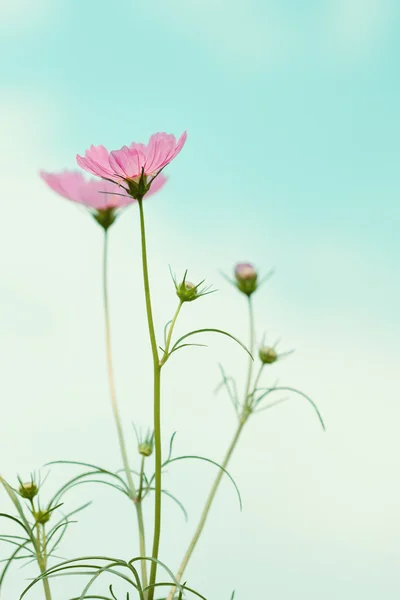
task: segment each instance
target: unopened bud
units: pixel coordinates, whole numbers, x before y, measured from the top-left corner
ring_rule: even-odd
[[[39,523],[43,525],[49,521],[50,519],[51,513],[48,511],[39,510],[33,512],[33,515],[35,519],[36,523]]]
[[[243,293],[249,296],[256,290],[257,286],[257,278],[258,274],[252,264],[248,263],[238,263],[235,267],[234,273],[236,280],[236,284],[239,290]]]
[[[189,281],[183,281],[176,287],[176,292],[178,296],[182,302],[188,302],[195,300],[199,296],[198,291],[198,286]]]
[[[145,441],[141,443],[140,443],[138,447],[139,453],[143,456],[147,457],[151,455],[153,451],[153,443],[150,441]]]
[[[33,482],[29,482],[25,483],[22,483],[19,488],[19,493],[21,497],[31,500],[32,499],[38,494],[38,486]]]
[[[259,356],[261,360],[264,364],[271,364],[277,361],[278,359],[278,355],[276,351],[271,347],[264,346],[260,348],[259,352]]]

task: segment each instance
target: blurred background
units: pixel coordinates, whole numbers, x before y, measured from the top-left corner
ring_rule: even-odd
[[[398,356],[399,322],[399,55],[400,4],[386,0],[247,0],[163,0],[156,1],[0,0],[0,157],[3,224],[0,245],[0,327],[1,401],[0,472],[13,484],[52,459],[83,460],[116,470],[120,463],[106,380],[101,282],[102,231],[84,211],[52,193],[38,177],[38,170],[75,169],[75,156],[93,143],[116,149],[132,140],[145,142],[154,131],[189,132],[186,147],[166,172],[170,179],[164,190],[146,202],[150,265],[157,332],[171,317],[177,303],[167,265],[179,274],[188,268],[191,281],[205,278],[220,291],[184,308],[176,333],[204,326],[225,328],[248,343],[246,299],[221,277],[238,261],[251,261],[264,273],[273,266],[277,273],[255,296],[258,342],[266,330],[270,343],[281,337],[280,350],[296,348],[296,353],[268,369],[264,380],[298,387],[316,400],[328,427],[324,434],[310,406],[299,397],[250,419],[229,469],[244,497],[242,513],[229,480],[225,477],[204,534],[187,571],[187,581],[211,600],[228,600],[234,588],[237,600],[269,598],[279,600],[374,600],[399,594],[400,520]],[[208,348],[191,349],[176,355],[164,370],[163,392],[164,446],[176,430],[176,454],[201,454],[220,462],[233,433],[236,419],[225,393],[213,394],[220,379],[218,362],[244,386],[247,357],[233,342],[210,336]],[[138,211],[132,206],[113,227],[110,234],[111,311],[118,394],[134,465],[138,460],[132,423],[146,428],[151,422],[151,360],[145,318],[140,262]],[[93,497],[94,502],[71,528],[59,553],[64,557],[104,554],[128,559],[137,554],[135,514],[130,504],[110,489],[83,486],[64,498],[66,511]],[[164,484],[188,507],[188,524],[172,501],[165,499],[161,557],[175,571],[193,531],[216,469],[208,464],[182,461],[170,466]],[[34,570],[13,568],[4,585],[3,598],[15,600]],[[63,578],[57,599],[80,594],[83,581]],[[46,486],[50,492],[76,470],[53,467]],[[12,511],[7,497],[0,494],[0,511]],[[152,505],[146,505],[146,520],[151,525]],[[39,587],[29,597],[43,598]]]

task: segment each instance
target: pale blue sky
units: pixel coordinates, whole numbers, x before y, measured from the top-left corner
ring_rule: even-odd
[[[297,349],[295,355],[275,368],[282,382],[300,387],[317,399],[329,427],[324,437],[308,406],[295,401],[251,423],[231,469],[244,495],[244,512],[240,516],[227,482],[210,517],[210,527],[188,571],[188,580],[212,600],[228,600],[234,587],[238,599],[271,597],[277,600],[370,600],[398,595],[400,464],[398,378],[399,301],[399,104],[400,6],[389,0],[262,1],[178,0],[145,2],[77,0],[0,0],[0,150],[4,223],[0,261],[2,305],[0,359],[4,369],[0,382],[3,405],[0,447],[1,471],[10,479],[57,458],[89,460],[112,467],[119,464],[104,371],[103,328],[100,289],[101,233],[86,215],[48,191],[37,177],[37,170],[75,167],[74,157],[93,142],[116,148],[133,140],[144,141],[153,131],[188,132],[188,144],[169,169],[168,188],[146,205],[157,324],[160,330],[175,306],[167,265],[178,271],[189,267],[195,279],[205,277],[221,291],[191,307],[182,318],[181,331],[200,325],[223,326],[246,340],[245,304],[217,274],[239,260],[252,260],[265,271],[275,265],[278,274],[256,298],[260,335],[266,328],[273,339],[283,336],[282,346]],[[241,374],[243,358],[239,350],[216,340],[205,353],[182,355],[165,375],[165,435],[177,429],[179,453],[202,453],[219,461],[235,424],[225,400],[212,397],[222,353],[228,371]],[[137,216],[134,209],[112,228],[113,337],[120,399],[128,430],[131,419],[145,426],[150,416],[146,378],[150,370],[141,292]],[[129,510],[107,493],[87,513],[63,550],[64,555],[102,551],[131,557],[132,545],[117,534]],[[169,475],[171,492],[191,483],[181,494],[189,508],[190,522],[185,526],[174,506],[167,506],[162,554],[175,568],[193,527],[212,473],[207,469],[181,466]],[[19,570],[9,579],[6,598],[17,597]],[[106,542],[99,531],[101,518]]]

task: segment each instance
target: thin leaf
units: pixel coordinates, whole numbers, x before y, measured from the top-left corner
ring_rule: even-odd
[[[178,345],[185,339],[191,336],[196,334],[209,332],[216,333],[226,336],[230,338],[241,346],[253,360],[254,360],[252,355],[245,345],[241,342],[236,337],[229,333],[219,329],[211,328],[206,328],[204,329],[194,330],[186,334],[177,340],[171,350],[170,355]]]
[[[221,383],[214,392],[217,392],[222,385],[225,385],[229,396],[234,407],[236,413],[238,414],[239,407],[239,403],[236,384],[235,380],[231,377],[227,377],[223,368],[222,364],[219,363],[219,366],[223,379]],[[233,392],[229,386],[229,381],[231,381],[233,385]]]
[[[183,504],[173,495],[168,491],[166,490],[161,490],[161,491],[177,503],[177,504],[181,509],[184,515],[186,521],[188,521],[188,515],[186,510]],[[148,487],[150,488],[146,488],[150,491],[154,491],[156,489],[153,487]]]
[[[216,466],[228,476],[234,486],[237,493],[240,507],[240,510],[242,510],[242,501],[241,497],[240,492],[237,485],[232,477],[226,469],[216,462],[210,459],[203,457],[192,455],[188,455],[186,456],[182,456],[171,459],[163,463],[162,467],[167,466],[165,465],[170,464],[179,460],[188,459],[193,459],[200,460],[211,463]]]
[[[161,583],[156,583],[148,586],[142,591],[146,591],[149,589],[159,587],[175,587],[176,584],[174,584],[170,582],[159,582]],[[194,589],[190,588],[185,585],[185,591],[187,591],[195,595],[201,599],[202,600],[207,600],[207,599]]]
[[[282,398],[278,400],[270,403],[263,407],[254,411],[254,413],[259,413],[274,407],[275,406],[288,401],[290,399],[288,398]]]
[[[166,572],[170,575],[174,582],[174,586],[178,587],[180,589],[181,587],[179,583],[175,577],[173,573],[163,562],[158,559],[151,557],[144,557],[140,556],[138,557],[134,557],[136,558],[130,560],[128,564],[131,564],[138,561],[142,561],[146,560],[157,564],[164,568]]]
[[[315,411],[317,415],[321,425],[324,431],[327,431],[322,417],[317,406],[313,400],[308,396],[299,390],[290,387],[282,386],[272,388],[268,388],[266,392],[260,396],[257,400],[257,406],[261,401],[261,400],[271,393],[277,391],[288,391],[293,392],[298,394],[307,400],[311,404]]]
[[[172,323],[172,320],[171,320],[167,322],[164,328],[164,345],[166,345],[167,334],[167,330],[168,326]]]
[[[17,518],[12,516],[5,513],[0,513],[0,517],[6,518],[11,520],[17,523],[23,528],[25,532],[29,535],[30,532],[26,529],[25,525]]]
[[[115,571],[114,571],[113,567],[126,566],[127,563],[120,561],[117,562],[112,562],[99,569],[92,577],[88,583],[85,587],[81,595],[79,600],[84,600],[86,594],[97,578],[105,572],[111,572],[118,575],[123,577],[124,579],[129,581],[140,593],[139,587],[132,582],[132,581],[121,574]],[[141,600],[143,600],[143,594],[139,594],[141,595]],[[140,586],[140,580],[139,583]]]
[[[0,578],[0,589],[6,574],[12,562],[12,561],[16,559],[18,554],[22,549],[26,549],[26,545],[31,541],[29,540],[28,539],[25,543],[20,545],[14,552],[7,561],[7,563],[1,573]]]
[[[167,460],[171,460],[170,459],[172,455],[173,443],[177,432],[175,430],[172,435],[170,439],[169,447],[169,451]]]
[[[187,344],[182,344],[176,347],[175,347],[169,352],[168,356],[169,358],[172,354],[180,349],[187,347],[209,347],[205,344],[197,344],[185,343]]]

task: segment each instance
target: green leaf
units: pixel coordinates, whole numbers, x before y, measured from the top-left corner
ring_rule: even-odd
[[[81,595],[79,600],[84,600],[88,591],[93,584],[97,578],[105,572],[111,572],[115,575],[120,576],[124,579],[130,582],[132,586],[139,590],[141,600],[144,600],[143,595],[141,592],[140,580],[137,579],[137,583],[135,584],[128,578],[127,578],[120,573],[115,571],[113,567],[126,566],[128,564],[124,561],[114,561],[97,570],[88,583],[85,587]]]
[[[179,588],[181,587],[179,583],[175,577],[172,571],[161,561],[152,557],[146,557],[141,556],[133,558],[129,562],[129,564],[131,564],[138,561],[142,561],[146,560],[155,563],[159,565],[170,575],[174,582],[173,585]],[[142,590],[146,592],[146,588]]]
[[[7,562],[1,573],[0,578],[0,589],[7,572],[13,561],[13,560],[17,559],[17,556],[21,550],[26,549],[26,545],[31,541],[27,540],[24,544],[21,544],[7,560]]]
[[[172,355],[172,354],[180,349],[187,347],[209,347],[205,344],[195,344],[185,343],[187,344],[182,344],[176,347],[172,347],[174,348],[169,352],[168,357]]]
[[[161,492],[165,494],[177,503],[177,504],[181,509],[184,515],[186,521],[188,521],[188,515],[186,510],[183,504],[173,495],[168,491],[166,490],[161,490]],[[147,490],[149,491],[153,491],[156,489],[153,487],[148,487]]]
[[[169,582],[159,582],[161,583],[156,583],[152,585],[147,586],[143,591],[145,591],[152,588],[161,587],[174,587],[177,585],[176,584]],[[185,586],[185,591],[187,591],[193,594],[198,597],[202,600],[208,600],[205,597],[195,590],[186,586],[186,583]]]
[[[123,485],[127,493],[130,491],[124,479],[117,474],[90,463],[81,462],[77,461],[52,461],[46,465],[54,465],[58,464],[67,465],[75,465],[88,467],[95,470],[81,474],[71,479],[58,490],[50,502],[50,505],[56,502],[61,498],[64,493],[68,491],[74,487],[76,481],[78,481],[88,476],[103,474],[117,479],[119,483]]]
[[[12,516],[5,513],[0,513],[0,517],[6,518],[11,520],[15,522],[21,526],[28,535],[30,534],[30,531],[28,531],[23,523],[17,518]]]
[[[115,600],[115,596],[114,595],[114,599],[109,596],[86,596],[84,597],[88,599],[91,598],[96,598],[99,600]],[[71,598],[70,600],[80,600],[78,599],[82,596],[75,596],[75,598]]]
[[[257,405],[268,395],[276,391],[287,391],[296,393],[307,400],[311,405],[314,409],[317,415],[321,425],[324,431],[326,431],[326,428],[323,419],[317,406],[313,400],[308,396],[299,390],[290,387],[282,386],[278,386],[280,387],[267,388],[265,392],[257,399],[256,403]],[[269,406],[264,408],[269,408]]]
[[[236,414],[239,414],[239,404],[237,388],[235,380],[231,377],[227,377],[224,370],[222,365],[219,362],[219,366],[223,379],[223,381],[216,387],[215,393],[217,393],[224,384],[227,390],[227,391],[235,410]],[[233,391],[229,386],[229,382],[232,382]]]
[[[91,560],[98,560],[119,562],[119,559],[113,559],[109,557],[99,556],[84,556],[86,557],[81,557],[64,561],[48,569],[37,577],[25,588],[20,597],[20,600],[27,594],[30,589],[44,578],[47,577],[49,578],[58,575],[59,571],[65,571],[70,569],[79,568],[87,568],[98,569],[102,567],[98,565],[94,565],[86,564],[81,565],[75,564],[82,561]]]
[[[192,455],[188,455],[186,456],[182,456],[171,459],[163,463],[162,467],[164,467],[168,464],[170,464],[179,460],[188,459],[193,459],[200,460],[211,463],[216,466],[228,476],[234,486],[237,493],[240,507],[240,510],[242,510],[242,501],[239,489],[233,478],[225,468],[216,462],[210,459],[204,457]]]
[[[200,333],[204,333],[208,332],[217,333],[226,336],[230,338],[237,343],[248,353],[250,357],[254,360],[250,352],[244,344],[234,336],[225,331],[219,329],[211,328],[206,328],[204,329],[194,330],[188,333],[181,337],[176,341],[169,354],[171,354],[182,341],[193,335],[196,335]]]

